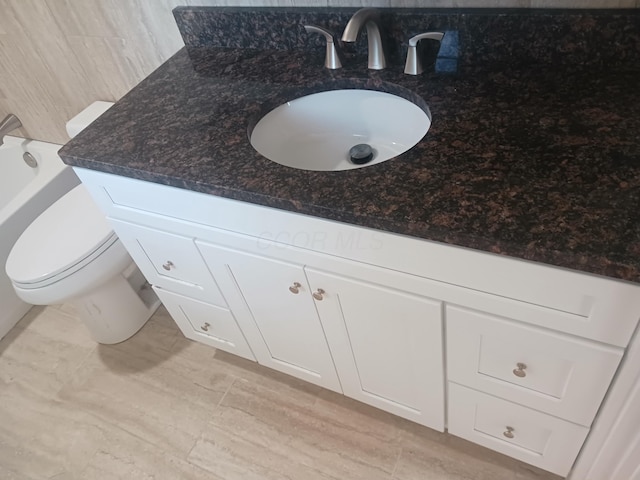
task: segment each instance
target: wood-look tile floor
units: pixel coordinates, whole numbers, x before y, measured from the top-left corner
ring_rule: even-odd
[[[65,480],[153,479],[266,480],[364,479],[369,480],[535,480],[559,478],[457,438],[441,434],[341,396],[184,338],[164,309],[160,309],[137,335],[118,346],[95,345],[69,305],[49,307],[34,307],[0,343],[0,478],[4,480],[46,479]]]

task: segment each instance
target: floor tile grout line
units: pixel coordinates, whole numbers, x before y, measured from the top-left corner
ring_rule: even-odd
[[[183,460],[187,462],[188,463],[192,463],[188,460],[191,454],[200,441],[204,439],[204,432],[201,432],[200,434],[195,440],[193,444],[189,450],[187,451],[185,456]]]
[[[215,405],[212,412],[212,415],[220,409],[222,403],[230,390],[235,384],[239,377],[233,376],[233,379],[218,402]],[[189,449],[184,458],[185,461],[189,463],[189,456],[200,440],[204,439],[205,432],[204,428],[211,424],[211,417],[208,422],[204,423],[203,429],[200,434],[196,439],[191,448]]]
[[[390,479],[394,479],[396,478],[395,475],[398,468],[403,451],[403,448],[401,447],[398,452],[395,463],[394,467],[391,473]]]
[[[215,410],[219,409],[219,408],[224,400],[231,389],[235,384],[238,379],[239,378],[234,376],[233,380],[222,396],[220,400],[217,402]]]

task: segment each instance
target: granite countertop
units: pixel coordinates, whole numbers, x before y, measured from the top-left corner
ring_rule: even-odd
[[[324,70],[322,53],[234,48],[201,47],[181,50],[60,151],[61,158],[68,164],[420,238],[521,258],[640,283],[640,91],[636,67],[608,69],[581,68],[574,66],[521,66],[506,68],[493,65],[466,66],[454,74],[429,72],[417,77],[404,75],[400,64],[380,72],[366,70],[366,58],[354,57],[341,71]],[[339,88],[366,88],[391,92],[429,106],[433,123],[425,138],[405,154],[372,167],[340,172],[299,171],[265,159],[252,148],[247,135],[256,121],[273,107],[305,94]]]

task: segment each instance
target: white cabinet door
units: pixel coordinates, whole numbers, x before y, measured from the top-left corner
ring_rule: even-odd
[[[349,279],[308,268],[304,268],[316,298],[315,302],[328,339],[345,395],[438,430],[444,431],[444,388],[442,326],[442,306],[440,302],[359,280]]]
[[[306,280],[302,266],[198,241],[197,245],[211,270],[217,272],[217,279],[253,350],[259,363],[338,392],[342,392],[331,355]]]

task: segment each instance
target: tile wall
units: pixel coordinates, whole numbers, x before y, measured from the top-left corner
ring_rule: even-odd
[[[64,127],[65,121],[91,102],[97,100],[116,101],[183,45],[171,12],[176,5],[290,6],[358,6],[407,7],[530,7],[575,8],[640,8],[640,0],[309,0],[126,0],[0,0],[0,119],[10,112],[19,116],[25,126],[18,135],[61,144],[68,140]]]

